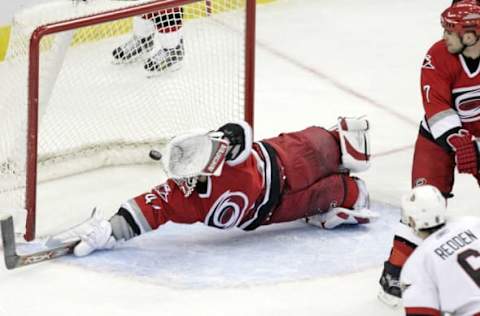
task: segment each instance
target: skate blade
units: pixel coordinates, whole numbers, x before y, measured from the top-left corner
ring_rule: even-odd
[[[116,59],[113,57],[111,57],[111,63],[114,65],[126,65],[136,63],[140,61],[144,61],[148,58],[149,54],[152,51],[148,51],[137,55],[127,60],[120,59]]]
[[[137,57],[136,58],[132,58],[128,60],[117,60],[113,58],[111,60],[111,64],[114,65],[127,65],[136,63],[143,60],[145,58]]]
[[[179,62],[169,67],[165,70],[161,71],[153,71],[145,70],[146,73],[147,71],[147,78],[154,78],[166,75],[172,73],[173,73],[179,70],[183,67],[183,62]]]
[[[391,295],[380,289],[377,295],[378,300],[380,301],[389,307],[395,309],[400,307],[401,303],[401,298]]]

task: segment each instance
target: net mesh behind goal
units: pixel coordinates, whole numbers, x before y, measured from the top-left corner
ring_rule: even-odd
[[[41,182],[106,166],[147,163],[150,148],[157,148],[174,135],[193,128],[214,129],[231,120],[252,119],[253,99],[253,38],[254,0],[213,0],[115,1],[111,0],[71,1],[60,0],[40,4],[17,13],[12,24],[12,32],[6,59],[0,65],[0,125],[3,129],[0,144],[0,209],[28,209],[27,239],[33,238],[34,234],[37,184]],[[139,21],[145,25],[151,24],[152,44],[147,52],[129,60],[116,60],[111,52],[134,38],[146,36],[145,27],[141,34],[134,28]],[[155,54],[181,45],[182,58],[176,67],[153,70],[144,68]]]

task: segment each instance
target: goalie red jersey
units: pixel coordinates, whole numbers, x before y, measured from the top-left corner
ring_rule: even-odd
[[[174,137],[167,145],[163,154],[155,150],[150,153],[150,157],[155,160],[161,159],[166,172],[171,178],[164,183],[122,204],[118,211],[108,221],[94,216],[83,226],[87,229],[83,232],[72,230],[75,235],[81,235],[82,241],[73,249],[76,256],[84,256],[101,249],[112,249],[118,240],[127,240],[156,228],[169,221],[180,223],[202,222],[209,226],[224,229],[236,227],[246,230],[253,230],[262,225],[304,219],[309,224],[323,228],[331,229],[343,224],[364,224],[379,216],[368,209],[369,197],[364,181],[349,175],[350,171],[361,172],[369,167],[370,148],[368,135],[369,125],[365,118],[342,118],[338,119],[337,129],[329,131],[319,127],[311,127],[298,132],[280,134],[276,137],[253,143],[251,128],[247,122],[227,123],[215,131],[193,131]]]
[[[138,218],[145,218],[146,222],[141,227],[145,230],[154,229],[168,221],[180,223],[192,223],[204,221],[207,225],[223,229],[243,225],[248,225],[248,219],[254,219],[256,209],[254,205],[257,200],[261,200],[265,195],[263,187],[271,186],[270,178],[266,176],[260,167],[265,162],[256,154],[251,154],[242,162],[235,166],[225,165],[221,177],[205,177],[204,181],[199,181],[191,195],[186,197],[175,181],[171,178],[165,183],[156,187],[149,193],[142,194],[127,203],[126,207],[135,211]],[[275,192],[278,196],[278,187]],[[269,160],[264,160],[269,163]]]
[[[340,159],[341,155],[337,132],[331,132],[319,127],[311,127],[299,132],[282,134],[274,138],[252,143],[250,127],[245,124],[227,124],[234,132],[220,129],[230,138],[230,145],[235,144],[238,150],[230,150],[235,155],[228,155],[221,175],[193,177],[182,182],[171,178],[151,191],[136,197],[123,204],[118,214],[125,218],[134,231],[135,235],[154,229],[167,222],[186,223],[202,222],[210,226],[222,229],[236,227],[246,230],[252,230],[261,225],[290,221],[325,212],[336,206],[351,208],[359,201],[365,205],[368,196],[366,191],[360,192],[358,180],[349,176],[347,172],[340,170]],[[188,191],[188,186],[194,189]]]

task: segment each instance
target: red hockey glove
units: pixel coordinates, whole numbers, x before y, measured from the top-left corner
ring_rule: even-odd
[[[456,133],[448,136],[447,141],[452,148],[455,152],[455,159],[459,173],[463,173],[478,174],[478,150],[474,138],[467,130],[461,129]]]

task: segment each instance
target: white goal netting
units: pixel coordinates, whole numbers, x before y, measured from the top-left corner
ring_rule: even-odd
[[[39,26],[71,19],[76,20],[107,11],[120,11],[127,6],[166,2],[162,1],[124,1],[102,0],[78,1],[58,0],[54,2],[45,2],[17,13],[14,19],[6,59],[0,63],[0,124],[2,128],[0,142],[0,209],[25,209],[27,187],[28,157],[33,156],[27,150],[27,139],[32,139],[32,133],[38,137],[37,178],[38,183],[106,166],[149,163],[148,153],[151,148],[157,148],[176,133],[199,127],[213,129],[228,121],[244,119],[247,105],[245,100],[246,0],[230,0],[194,1],[133,17],[116,17],[110,22],[91,25],[45,36],[40,42],[39,79],[33,81],[28,75],[34,66],[29,61],[29,45],[32,32]],[[133,38],[145,38],[151,32],[150,42],[134,59],[117,60],[112,52]],[[172,49],[181,49],[181,59],[155,59],[164,65],[158,69],[145,68],[158,52],[168,53]],[[38,112],[29,108],[29,91],[38,83]],[[38,115],[38,132],[35,131],[32,113]],[[168,63],[176,65],[170,69]]]

